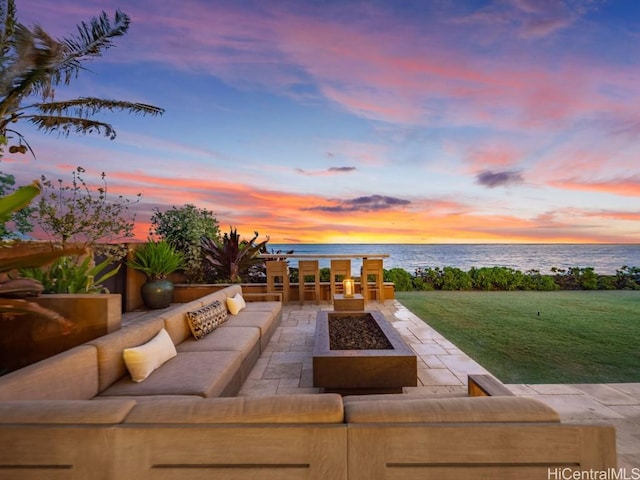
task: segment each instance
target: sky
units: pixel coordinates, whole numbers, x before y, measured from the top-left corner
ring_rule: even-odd
[[[186,0],[17,0],[19,22],[39,26],[59,38],[75,33],[76,25],[106,11],[111,17],[118,8],[132,17],[129,32],[67,86],[56,89],[57,100],[90,95],[152,104],[166,109],[160,118],[116,113],[100,116],[118,131],[114,141],[102,137],[42,135],[24,123],[19,125],[37,155],[4,155],[0,169],[26,182],[41,176],[70,179],[75,166],[85,167],[87,180],[105,172],[111,195],[142,196],[135,209],[138,238],[146,239],[151,212],[191,204],[214,212],[223,232],[232,227],[249,239],[255,230],[274,243],[640,243],[640,2],[634,0]]]

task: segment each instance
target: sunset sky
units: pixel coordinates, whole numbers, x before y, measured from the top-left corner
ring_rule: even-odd
[[[117,112],[104,117],[117,129],[117,138],[41,135],[25,124],[18,125],[37,155],[5,155],[0,169],[26,183],[43,173],[51,178],[70,178],[75,165],[84,166],[88,180],[106,171],[110,192],[134,198],[140,192],[143,200],[135,207],[139,238],[146,238],[150,211],[191,203],[214,212],[225,232],[231,225],[248,238],[256,230],[276,243],[391,243],[640,242],[640,1],[634,0],[322,0],[100,0],[17,0],[18,20],[27,25],[39,24],[58,38],[75,32],[75,25],[105,11],[112,16],[118,7],[133,19],[129,32],[67,87],[58,87],[57,99],[92,96],[149,103],[167,109],[163,117],[140,117]]]

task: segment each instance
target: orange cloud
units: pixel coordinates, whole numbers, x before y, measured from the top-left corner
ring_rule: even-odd
[[[556,188],[571,190],[575,190],[606,193],[616,195],[636,197],[640,197],[640,174],[627,177],[598,181],[588,181],[576,179],[568,179],[548,182],[550,185]]]

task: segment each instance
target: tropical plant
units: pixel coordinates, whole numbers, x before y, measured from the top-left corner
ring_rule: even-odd
[[[108,258],[98,264],[94,264],[92,257],[88,255],[81,260],[70,257],[62,257],[57,259],[47,268],[33,268],[20,270],[20,275],[25,278],[30,278],[39,281],[43,287],[43,293],[66,293],[70,294],[85,293],[110,293],[101,283],[117,274],[121,265],[102,273],[111,263]]]
[[[269,237],[256,245],[255,241],[258,237],[258,232],[254,232],[254,236],[249,240],[242,240],[236,229],[231,228],[229,233],[225,233],[218,242],[204,236],[201,242],[205,260],[215,280],[221,282],[229,282],[233,283],[242,281],[244,277],[248,277],[251,271],[265,262],[257,255],[266,252],[266,247]]]
[[[170,274],[182,268],[184,260],[183,255],[175,250],[167,241],[156,241],[149,240],[133,252],[133,259],[127,263],[128,266],[145,274],[150,281],[165,279]]]
[[[159,236],[184,255],[184,272],[188,282],[193,283],[202,282],[205,278],[203,268],[203,254],[200,241],[203,236],[217,241],[219,234],[219,228],[217,219],[211,211],[204,209],[200,209],[190,203],[178,208],[174,206],[169,210],[162,212],[156,207],[151,218],[150,236]]]
[[[29,206],[23,208],[14,212],[7,218],[6,222],[0,222],[0,241],[7,240],[14,240],[23,237],[34,229],[29,217],[33,211],[33,207]],[[0,197],[13,193],[16,189],[15,184],[15,178],[13,175],[0,172]]]
[[[16,191],[0,198],[0,222],[4,223],[11,218],[12,214],[28,206],[34,198],[40,194],[41,188],[39,182],[35,181],[30,185],[21,187]]]
[[[79,24],[77,34],[58,40],[50,36],[39,26],[29,27],[17,22],[15,0],[0,0],[0,92],[0,157],[5,146],[11,142],[9,153],[25,153],[33,150],[22,134],[9,125],[25,120],[45,133],[56,132],[67,135],[71,132],[83,134],[90,133],[102,134],[111,139],[115,139],[116,133],[111,124],[90,117],[105,111],[125,111],[129,113],[156,115],[164,113],[163,109],[146,104],[92,97],[83,97],[62,101],[55,101],[55,89],[61,84],[67,85],[85,69],[82,62],[101,56],[102,52],[112,46],[115,38],[127,34],[131,18],[119,10],[115,12],[113,24],[104,11],[98,17]]]
[[[108,196],[108,188],[104,171],[100,175],[101,184],[94,192],[84,178],[85,168],[78,167],[72,173],[71,184],[65,184],[60,178],[55,183],[44,176],[41,177],[43,192],[33,216],[35,221],[51,240],[58,242],[63,246],[72,243],[81,244],[98,255],[104,255],[112,261],[121,260],[127,253],[127,247],[122,245],[122,241],[133,237],[135,215],[129,213],[130,206],[139,201],[141,194],[134,202],[121,195],[114,198]]]
[[[70,331],[72,324],[56,312],[42,307],[34,302],[29,302],[23,298],[38,295],[42,292],[42,286],[37,280],[12,277],[12,273],[23,268],[29,268],[42,266],[63,255],[85,254],[84,248],[77,246],[68,246],[63,249],[48,244],[28,242],[7,242],[0,244],[0,299],[0,315],[12,315],[30,313],[55,322],[62,327],[63,332]],[[4,222],[11,217],[12,213],[26,207],[40,192],[40,185],[35,181],[33,184],[18,189],[13,193],[0,198],[0,222]]]

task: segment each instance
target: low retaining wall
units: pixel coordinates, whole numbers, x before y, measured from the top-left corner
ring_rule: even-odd
[[[222,289],[230,285],[228,284],[177,284],[176,283],[172,303],[184,303],[189,302],[208,294]],[[267,293],[267,288],[266,283],[243,283],[242,288],[244,293]],[[327,302],[331,301],[330,288],[329,282],[321,282],[320,286],[321,294],[321,300]],[[290,283],[289,302],[295,302],[299,301],[299,294],[298,283]],[[395,299],[395,294],[394,283],[388,282],[385,285],[385,299]],[[356,293],[361,293],[360,284],[356,282]],[[372,296],[375,301],[376,296],[376,292],[372,290]],[[310,296],[308,301],[314,301]]]

